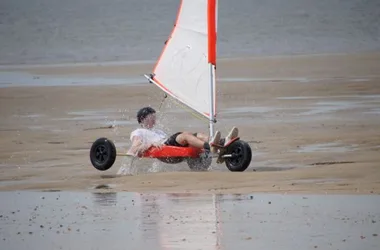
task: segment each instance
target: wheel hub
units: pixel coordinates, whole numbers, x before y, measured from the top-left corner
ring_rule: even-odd
[[[243,158],[243,151],[241,147],[236,147],[238,148],[235,148],[233,152],[230,154],[232,155],[230,159],[229,157],[229,161],[231,162],[231,164],[235,165],[240,163],[240,162]]]
[[[108,153],[105,146],[104,145],[100,145],[96,147],[95,152],[95,157],[98,162],[102,163],[107,159],[108,155]]]

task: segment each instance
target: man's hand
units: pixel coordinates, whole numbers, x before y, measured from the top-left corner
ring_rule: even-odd
[[[127,154],[131,155],[137,157],[135,156],[140,156],[145,149],[144,149],[142,141],[140,137],[136,136],[135,135],[132,139],[132,145],[128,151],[127,150]]]

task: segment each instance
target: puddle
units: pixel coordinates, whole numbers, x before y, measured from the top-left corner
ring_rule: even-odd
[[[37,126],[28,126],[28,129],[33,130],[44,130],[46,129],[42,126],[41,126],[35,125]]]
[[[136,121],[134,120],[116,120],[112,121],[106,121],[105,124],[108,125],[118,126],[123,125],[135,125],[136,123]]]
[[[362,113],[369,114],[380,114],[380,108],[376,108],[372,109],[370,111],[364,112]]]
[[[351,164],[356,162],[353,161],[329,161],[325,162],[318,162],[310,164],[312,166],[316,166],[329,165],[344,164]]]
[[[349,81],[354,82],[361,82],[370,81],[370,79],[364,78],[360,78],[362,79],[359,78],[357,79],[352,79]]]
[[[299,147],[298,149],[293,151],[294,152],[303,153],[322,152],[331,152],[340,153],[353,151],[356,149],[356,145],[345,145],[335,142],[329,142],[331,143],[326,143],[312,144],[304,146]]]
[[[56,118],[52,120],[61,121],[81,121],[98,120],[102,120],[107,119],[107,116],[97,115],[93,115],[89,116],[81,116],[77,117],[61,118]]]
[[[365,113],[379,113],[380,109],[377,107],[377,103],[380,103],[380,95],[376,96],[377,95],[368,97],[370,96],[363,97],[364,100],[352,101],[319,101],[313,104],[308,105],[304,105],[297,107],[285,107],[245,106],[238,107],[232,108],[227,108],[220,111],[221,114],[228,114],[251,113],[267,113],[275,111],[288,110],[301,111],[295,114],[298,116],[306,116],[320,114],[327,114],[333,112],[352,109],[361,108],[367,108],[376,107]],[[275,99],[288,100],[300,100],[317,99],[332,98],[330,97],[321,97],[306,96],[302,97],[279,97]],[[370,99],[377,99],[375,100],[368,100]]]
[[[61,129],[50,129],[50,132],[57,133],[61,133],[66,132],[69,130]]]
[[[114,113],[118,113],[118,112],[112,109],[106,109],[102,110],[89,110],[75,111],[67,112],[68,115],[75,116],[96,116],[100,114],[106,115],[107,114]]]
[[[126,120],[126,119],[123,115],[120,110],[108,109],[110,110],[107,109],[103,110],[87,110],[77,111],[67,112],[68,117],[55,118],[54,120],[77,121],[94,121],[98,120],[102,121],[102,124],[115,126],[135,124],[135,120]],[[113,118],[117,118],[118,119],[113,119]]]
[[[107,184],[101,184],[96,186],[92,189],[105,190],[111,189],[115,188],[115,185]]]
[[[4,65],[0,65],[0,70],[18,69],[24,70],[28,69],[41,68],[50,68],[69,67],[73,67],[94,66],[122,66],[133,65],[150,64],[155,63],[155,61],[149,60],[136,60],[132,61],[115,61],[93,62],[84,62],[66,63],[44,64],[24,64]]]
[[[369,81],[374,78],[376,78],[379,76],[367,76],[370,78],[346,78],[342,77],[324,78],[301,77],[293,77],[271,78],[258,78],[246,77],[224,78],[217,78],[218,83],[219,82],[271,82],[281,82],[288,81],[304,83],[315,82],[328,81],[326,80],[335,81],[340,81],[344,80],[352,82],[364,82]]]
[[[33,113],[33,114],[17,115],[18,114],[13,115],[14,117],[25,118],[38,118],[46,116],[43,114]]]
[[[312,115],[319,114],[328,113],[345,110],[358,108],[363,107],[367,107],[363,105],[362,106],[363,102],[347,101],[322,101],[316,103],[315,106],[311,107],[311,110],[297,114],[300,115]]]
[[[104,85],[137,84],[141,84],[148,83],[144,77],[122,77],[118,78],[106,77],[95,77],[83,76],[84,77],[76,76],[78,77],[63,76],[34,75],[29,73],[21,72],[12,72],[0,71],[0,88],[11,87],[21,87],[25,86],[29,87],[48,86],[89,86]]]
[[[265,166],[267,167],[256,167],[252,170],[255,172],[266,172],[275,171],[275,172],[279,171],[283,171],[290,170],[296,168],[296,166],[288,167],[289,166],[275,167],[271,167]]]
[[[114,143],[117,149],[118,148],[126,148],[130,147],[131,143],[129,139],[130,138],[126,138],[125,140],[121,142],[115,141],[114,142]]]
[[[317,99],[322,99],[341,98],[349,98],[368,99],[380,99],[380,95],[337,95],[333,96],[292,96],[282,97],[278,97],[275,99],[282,100],[300,100]]]
[[[218,78],[217,81],[220,82],[263,82],[268,81],[272,82],[291,81],[302,82],[306,82],[315,81],[307,78],[255,78],[245,77],[247,78],[242,77],[238,77],[236,78]]]
[[[342,181],[341,179],[336,179],[330,178],[332,179],[308,179],[296,180],[292,180],[292,184],[305,184],[310,183],[321,184],[336,183]]]
[[[277,110],[281,109],[280,108],[266,107],[248,106],[242,106],[244,107],[229,108],[221,110],[220,114],[221,113],[223,114],[238,113],[265,113]]]
[[[227,195],[203,194],[151,194],[103,192],[25,192],[0,192],[1,199],[11,201],[1,203],[0,224],[1,241],[0,248],[9,250],[18,249],[93,249],[135,249],[259,249],[327,249],[333,246],[337,249],[378,249],[380,214],[380,197],[375,195],[291,195],[271,194]]]

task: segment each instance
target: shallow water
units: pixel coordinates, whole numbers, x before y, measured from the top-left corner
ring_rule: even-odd
[[[380,217],[380,197],[363,195],[284,195],[276,194],[228,195],[167,194],[59,192],[1,192],[0,196],[4,202],[1,203],[0,226],[1,237],[0,248],[9,250],[16,249],[296,249],[379,249]]]
[[[105,1],[91,0],[1,0],[0,5],[0,64],[48,63],[116,61],[156,60],[172,28],[179,5],[179,0],[154,1],[150,0],[111,0]],[[251,0],[240,0],[238,5],[232,1],[219,1],[218,18],[218,56],[279,55],[301,53],[335,53],[380,50],[380,36],[379,1],[347,0],[321,0],[317,1],[307,0],[269,0],[265,1]]]
[[[332,142],[328,143],[322,143],[312,144],[300,147],[299,149],[295,150],[295,152],[302,153],[321,152],[333,152],[340,153],[353,151],[356,149],[356,145],[346,145],[335,142]]]
[[[126,84],[131,85],[147,83],[144,77],[120,77],[119,78],[113,77],[89,77],[88,75],[80,77],[80,76],[73,77],[69,76],[56,76],[38,75],[34,75],[29,73],[21,72],[0,72],[0,88],[13,87],[23,87],[56,86],[85,86],[108,85],[117,85]]]
[[[302,100],[321,99],[342,98],[349,98],[368,99],[375,99],[380,101],[380,95],[336,95],[332,96],[292,96],[282,97],[278,97],[275,99],[282,100]]]

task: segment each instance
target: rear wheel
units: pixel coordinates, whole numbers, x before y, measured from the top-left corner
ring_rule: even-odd
[[[187,163],[190,169],[194,171],[207,171],[211,165],[212,161],[212,158],[210,157],[206,158],[204,157],[200,157],[198,158],[189,158],[187,159]]]
[[[225,163],[228,169],[233,172],[242,172],[246,170],[250,164],[252,156],[251,148],[247,142],[241,140],[237,140],[232,143],[228,146],[225,155],[228,157],[225,157]]]
[[[97,169],[101,171],[103,171],[107,170],[112,167],[115,161],[116,157],[116,148],[113,142],[109,140],[106,138],[98,138],[93,144],[90,151],[90,159],[93,166]]]

